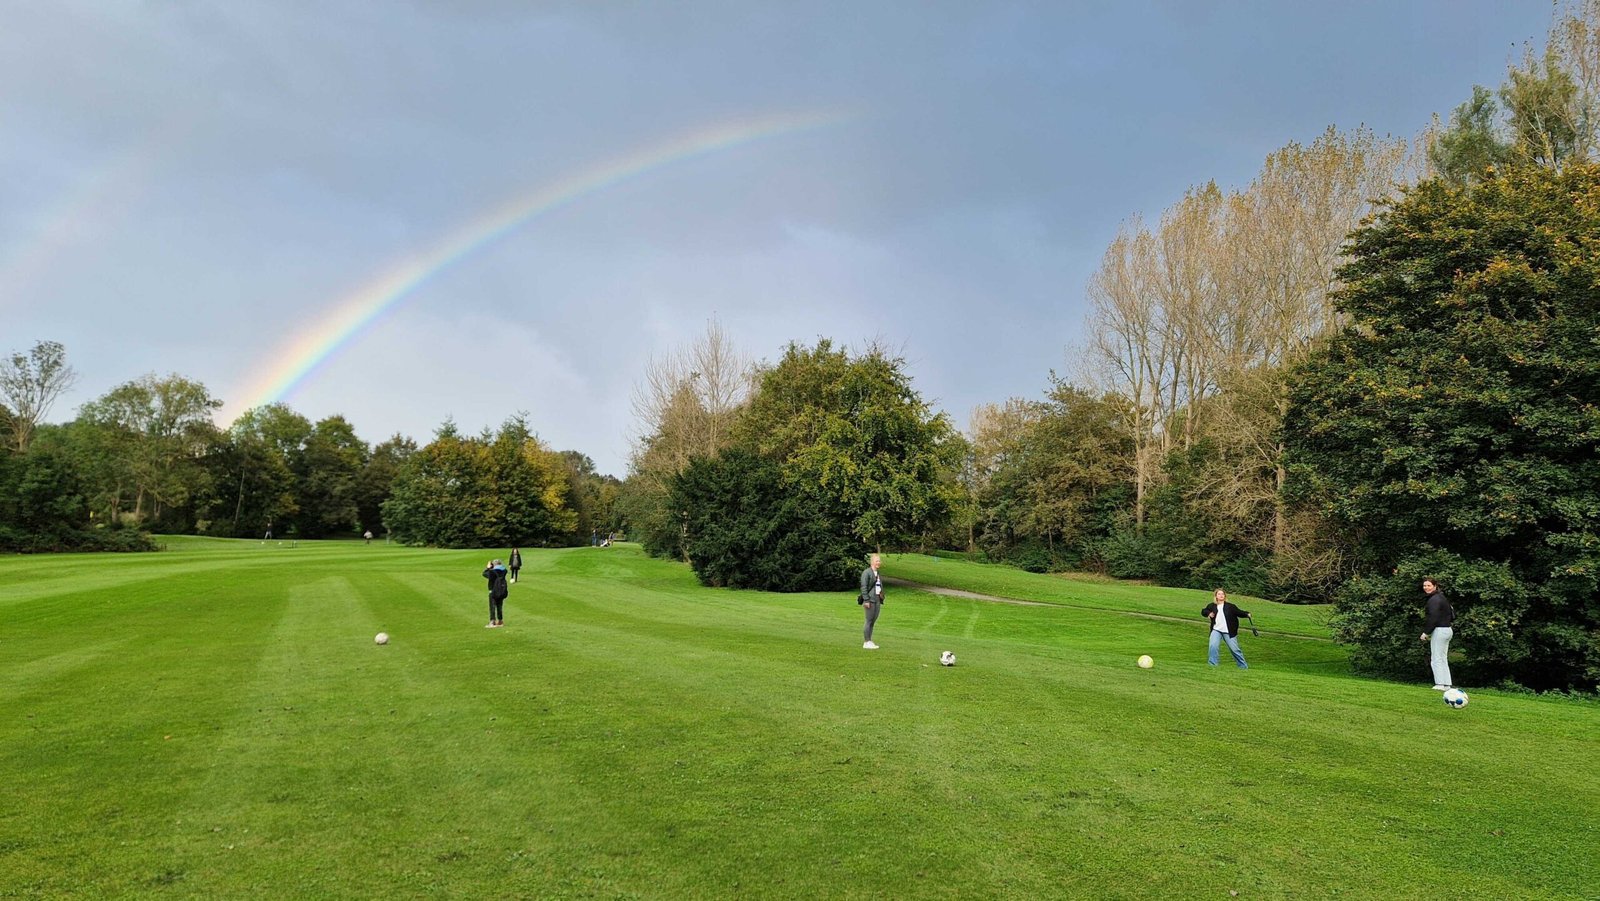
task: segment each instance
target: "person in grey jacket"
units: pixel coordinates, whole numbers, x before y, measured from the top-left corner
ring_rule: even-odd
[[[883,583],[880,571],[881,556],[873,553],[870,557],[870,564],[861,574],[858,602],[864,609],[865,617],[863,649],[878,649],[872,639],[874,626],[882,606],[884,595]]]
[[[1432,689],[1443,692],[1453,686],[1448,662],[1448,648],[1453,635],[1454,612],[1451,603],[1433,579],[1425,579],[1422,583],[1422,590],[1428,595],[1425,610],[1425,619],[1421,639],[1430,644],[1431,658],[1431,667],[1435,683]]]

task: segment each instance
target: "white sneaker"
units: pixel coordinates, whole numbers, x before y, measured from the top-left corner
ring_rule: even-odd
[[[491,623],[487,624],[485,628],[496,628],[495,624],[491,622]]]
[[[1447,691],[1449,688],[1449,686],[1435,684],[1432,688],[1436,691]]]
[[[863,645],[863,649],[878,649],[878,645],[871,641],[866,641]]]

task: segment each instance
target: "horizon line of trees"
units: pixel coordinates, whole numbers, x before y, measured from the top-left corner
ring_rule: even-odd
[[[613,510],[620,480],[596,472],[591,458],[576,451],[551,452],[530,430],[524,413],[507,420],[498,439],[487,429],[478,437],[463,437],[448,419],[426,448],[400,434],[370,446],[341,414],[313,422],[280,402],[253,408],[222,429],[213,420],[220,403],[201,383],[176,374],[141,376],[81,405],[75,419],[55,425],[44,421],[53,404],[78,379],[60,342],[40,341],[28,353],[12,352],[0,364],[0,550],[25,552],[67,550],[149,550],[149,532],[237,537],[352,538],[369,531],[405,542],[443,546],[579,544],[596,531],[613,531],[621,526]],[[455,509],[426,494],[437,461],[499,441],[523,444],[527,471],[501,468],[492,479],[465,479],[472,467],[461,468],[447,483]]]

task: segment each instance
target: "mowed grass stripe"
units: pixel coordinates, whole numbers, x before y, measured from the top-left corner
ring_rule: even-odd
[[[597,616],[581,608],[577,617],[563,624],[567,648],[587,658],[587,665],[566,663],[560,668],[579,689],[571,697],[577,708],[606,711],[605,721],[630,724],[604,731],[601,742],[581,747],[573,764],[588,772],[608,772],[616,790],[605,821],[626,824],[618,836],[655,831],[702,845],[710,872],[742,878],[725,855],[730,844],[762,830],[761,812],[793,814],[793,792],[812,800],[812,818],[826,820],[825,813],[871,808],[872,784],[884,774],[870,766],[869,753],[829,738],[836,728],[871,718],[871,698],[839,707],[857,687],[790,684],[785,703],[775,710],[756,696],[729,697],[715,686],[752,678],[750,667],[760,662],[716,630],[687,631],[671,640],[653,639],[630,623],[627,628],[597,624]],[[671,748],[671,766],[641,766],[629,749]],[[836,865],[842,870],[865,858],[846,832]],[[688,718],[683,728],[663,731],[649,726],[665,710]],[[798,705],[806,704],[805,718],[821,729],[798,739],[792,732]],[[671,799],[688,789],[689,796],[656,811],[649,798]],[[822,689],[831,700],[813,704],[806,690]],[[807,837],[807,845],[840,839],[826,833]],[[809,677],[815,670],[789,663],[787,670]],[[776,862],[785,856],[783,848],[764,852]],[[870,786],[852,786],[863,772]],[[804,766],[794,771],[790,757]],[[515,641],[516,632],[499,633]],[[540,642],[537,632],[526,641]],[[947,858],[955,848],[942,848]]]
[[[692,672],[685,659],[705,661],[722,653],[700,643],[680,648],[642,638],[636,646],[594,641],[596,635],[633,636],[638,632],[594,625],[596,610],[558,595],[550,584],[537,599],[526,583],[513,591],[507,629],[460,633],[457,639],[487,649],[474,656],[485,666],[536,669],[552,678],[535,697],[555,706],[542,708],[554,728],[531,744],[542,751],[529,766],[558,769],[569,779],[557,809],[586,808],[588,813],[560,834],[560,845],[614,849],[603,857],[639,858],[639,836],[656,836],[684,849],[685,857],[666,872],[644,859],[622,866],[553,873],[563,885],[590,879],[650,895],[701,870],[718,878],[760,880],[771,874],[744,872],[727,858],[729,819],[744,807],[769,803],[750,796],[759,760],[718,761],[729,752],[720,737],[731,728],[743,736],[737,744],[757,754],[762,743],[747,741],[756,721],[745,711],[702,703],[700,678],[691,678],[681,699],[674,699],[671,678]],[[457,667],[440,671],[495,695],[518,690],[516,681],[501,683],[498,670],[480,680],[476,667]],[[440,592],[442,614],[470,630],[479,620],[452,589]],[[552,858],[535,844],[521,855],[519,872],[536,871],[543,859],[547,878]],[[633,751],[670,751],[673,759],[653,765]],[[604,793],[573,806],[573,796],[594,792]],[[504,709],[518,714],[519,699],[510,697]],[[659,810],[650,803],[657,798],[671,802]],[[515,769],[523,766],[513,755],[506,764]],[[571,740],[573,731],[591,740]]]
[[[758,878],[759,874],[737,872],[723,853],[728,844],[729,819],[745,808],[783,807],[782,799],[751,798],[752,773],[764,767],[761,745],[747,740],[765,718],[765,710],[700,704],[702,680],[684,660],[703,670],[720,671],[717,658],[737,658],[715,642],[696,641],[687,632],[677,648],[644,638],[633,631],[598,625],[586,605],[550,606],[535,609],[551,622],[549,629],[527,626],[530,617],[508,611],[508,630],[483,631],[511,657],[517,645],[532,645],[526,657],[563,674],[557,687],[571,689],[554,720],[558,726],[586,729],[597,714],[601,723],[628,722],[628,729],[603,728],[598,742],[574,743],[551,737],[554,752],[571,755],[562,768],[588,784],[607,785],[610,797],[603,816],[591,817],[584,830],[565,840],[585,843],[599,839],[632,847],[632,836],[656,834],[699,850],[688,857],[708,870],[736,880]],[[729,753],[720,740],[703,745],[733,728],[754,758],[718,762]],[[667,766],[642,766],[629,749],[669,749],[675,754]],[[653,870],[635,874],[636,890],[648,892],[662,874]],[[686,792],[691,796],[656,811],[648,799],[671,799]],[[616,639],[638,637],[637,653],[625,646],[619,654]],[[540,648],[551,634],[565,639],[551,649]],[[680,695],[673,685],[678,676],[689,676]],[[458,619],[459,605],[451,603],[451,616]],[[671,715],[667,728],[661,728],[662,715]],[[573,660],[574,650],[589,661]],[[582,651],[603,648],[590,656]]]
[[[253,655],[219,636],[260,634],[282,610],[269,593],[257,593],[248,605],[193,604],[216,584],[175,583],[172,599],[139,584],[129,591],[118,587],[76,598],[57,627],[53,617],[34,617],[20,630],[7,617],[4,644],[49,659],[47,649],[106,634],[120,636],[116,650],[5,698],[0,775],[9,788],[4,801],[6,833],[25,846],[25,852],[0,859],[0,889],[11,884],[29,894],[60,897],[93,885],[143,886],[161,874],[142,865],[143,852],[164,835],[183,796],[204,768],[189,756],[189,743],[220,728],[217,696],[253,667]]]
[[[758,603],[764,596],[747,593],[719,592],[710,618],[716,625],[706,626],[707,611],[701,610],[697,622],[685,623],[685,607],[661,603],[647,592],[628,591],[629,604],[580,600],[593,595],[592,579],[581,585],[565,585],[553,580],[524,582],[523,590],[539,586],[539,599],[519,601],[524,593],[514,588],[507,615],[511,628],[493,633],[498,638],[543,644],[542,636],[558,635],[569,648],[595,649],[593,671],[580,673],[578,679],[609,700],[620,686],[622,698],[645,698],[649,709],[700,709],[705,703],[657,704],[668,686],[676,684],[685,698],[694,698],[703,692],[706,681],[749,681],[756,667],[770,680],[774,666],[767,644],[763,617],[771,612]],[[861,651],[854,641],[840,648],[838,630],[825,625],[813,628],[827,643],[776,639],[786,646],[781,661],[796,649],[822,653],[834,664],[849,664]],[[838,696],[842,692],[862,694],[864,708],[844,718],[865,721],[873,716],[870,692],[853,685],[825,686],[828,699],[820,705],[806,704],[805,719],[820,723],[839,714]],[[740,698],[736,706],[724,699],[723,717],[740,728],[742,746],[757,723],[770,721],[771,707],[758,697]],[[710,822],[708,849],[726,847],[726,826],[721,816]],[[837,749],[845,777],[862,768],[869,760],[859,752],[852,761],[848,749]],[[797,695],[790,695],[772,732],[782,735],[796,713]],[[803,681],[814,681],[815,667],[792,662],[780,665]],[[683,766],[715,756],[719,747],[689,748]],[[749,780],[720,778],[716,782],[743,794],[749,792]],[[869,788],[845,793],[847,807],[871,796]],[[841,862],[860,857],[860,849],[850,844],[841,849]],[[672,817],[678,831],[690,828],[679,810]],[[943,848],[931,858],[950,858],[953,848]],[[625,767],[626,761],[603,761],[612,770]],[[638,803],[631,791],[622,796],[629,807]],[[517,626],[528,621],[524,608],[539,621],[530,626]],[[823,772],[831,786],[840,776]],[[846,636],[858,628],[851,617]]]
[[[244,699],[227,778],[213,778],[192,800],[192,817],[227,815],[182,850],[199,863],[194,876],[207,884],[230,884],[235,892],[305,896],[366,891],[352,880],[350,861],[359,861],[392,892],[425,894],[436,883],[432,870],[443,863],[486,866],[494,852],[493,835],[457,827],[450,813],[467,810],[473,819],[500,822],[515,811],[500,805],[484,809],[484,800],[503,797],[485,789],[495,784],[492,712],[472,692],[457,693],[449,683],[430,677],[426,651],[404,644],[379,649],[370,640],[382,615],[374,608],[407,606],[409,590],[400,581],[381,577],[369,580],[325,579],[298,591],[250,696]],[[456,767],[439,766],[440,759],[460,761]]]

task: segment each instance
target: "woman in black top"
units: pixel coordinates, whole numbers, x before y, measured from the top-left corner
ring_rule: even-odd
[[[1428,595],[1425,612],[1425,619],[1421,639],[1430,644],[1432,673],[1435,681],[1434,690],[1444,691],[1452,687],[1451,675],[1448,664],[1448,649],[1453,633],[1454,610],[1450,602],[1432,579],[1424,579],[1421,587]]]

